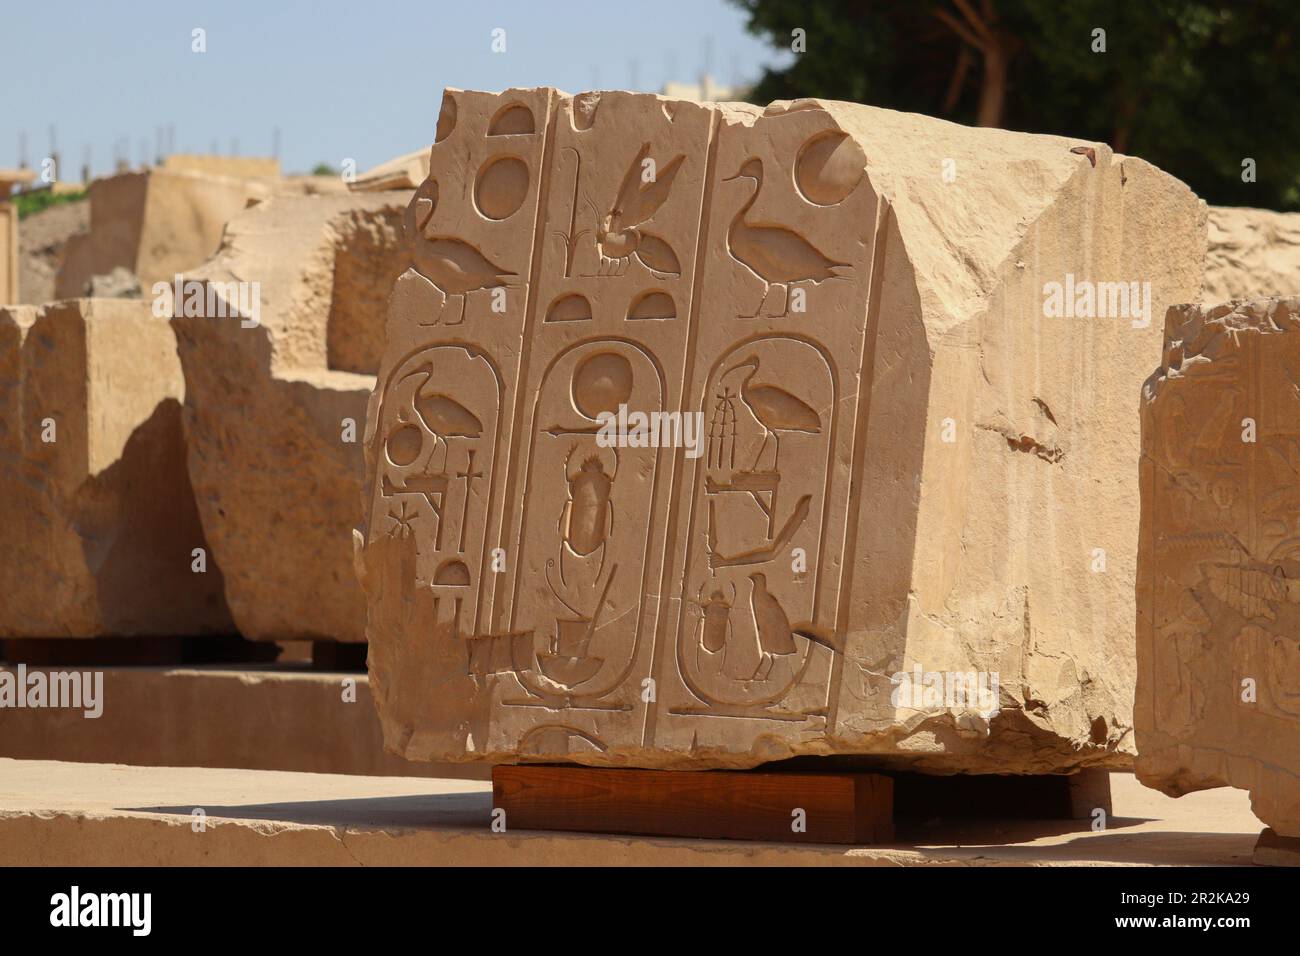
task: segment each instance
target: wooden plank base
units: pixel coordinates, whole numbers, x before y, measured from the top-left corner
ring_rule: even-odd
[[[868,773],[786,773],[718,771],[687,772],[538,765],[496,766],[492,773],[494,809],[505,810],[505,829],[550,830],[633,834],[709,839],[848,844],[888,843],[893,840],[893,784],[889,777]]]

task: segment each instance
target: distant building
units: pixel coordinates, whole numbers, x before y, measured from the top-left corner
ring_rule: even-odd
[[[744,101],[749,96],[750,88],[746,86],[722,86],[708,73],[702,75],[699,81],[694,83],[669,81],[663,86],[662,95],[674,98],[704,102]]]
[[[223,175],[241,179],[256,178],[278,178],[280,174],[279,160],[272,157],[234,156],[206,154],[184,154],[176,153],[164,157],[162,167],[170,171],[203,173],[211,175]]]

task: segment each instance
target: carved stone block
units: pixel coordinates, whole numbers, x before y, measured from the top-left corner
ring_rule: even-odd
[[[1137,774],[1143,783],[1172,795],[1227,785],[1250,790],[1255,814],[1282,836],[1300,837],[1300,297],[1169,309],[1164,362],[1144,388],[1142,407],[1142,516],[1138,580]]]
[[[55,295],[60,298],[85,295],[91,279],[123,268],[137,276],[146,294],[155,281],[171,282],[175,274],[196,267],[208,259],[218,246],[225,223],[252,201],[270,193],[270,186],[252,180],[163,169],[124,173],[94,180],[89,187],[91,230],[71,238],[65,246],[64,258],[56,278]]]
[[[369,600],[370,664],[388,747],[415,759],[556,760],[654,767],[743,767],[798,754],[872,754],[878,762],[931,770],[1043,772],[1130,764],[1137,429],[1130,398],[1159,356],[1159,328],[1138,318],[1066,319],[1044,314],[1045,283],[1144,281],[1155,309],[1197,293],[1205,251],[1204,207],[1183,185],[1143,162],[1063,139],[968,129],[921,117],[841,103],[704,104],[622,92],[570,95],[539,88],[494,94],[447,91],[426,178],[406,212],[414,267],[398,280],[390,302],[387,348],[367,417],[368,516],[358,535],[358,570]],[[898,675],[915,667],[989,682],[986,712],[899,698]]]
[[[18,211],[16,206],[7,201],[7,196],[0,196],[0,304],[20,302],[19,277]],[[0,183],[7,190],[7,184]]]
[[[1208,207],[1208,239],[1205,282],[1201,302],[1216,304],[1232,300],[1277,297],[1300,294],[1300,214],[1239,207]]]
[[[189,469],[205,531],[224,573],[227,600],[239,632],[251,640],[313,639],[363,642],[366,604],[352,568],[351,535],[361,506],[365,409],[382,348],[387,291],[410,263],[400,224],[409,191],[357,195],[279,196],[251,208],[228,223],[219,253],[185,278],[220,292],[220,304],[187,310],[185,290],[176,299],[174,326],[185,379],[185,416]],[[258,304],[257,316],[240,313],[241,302]]]
[[[207,551],[186,469],[180,401],[184,389],[174,338],[166,320],[154,317],[146,303],[122,300],[70,300],[43,307],[0,308],[0,549],[0,638],[78,637],[226,633],[233,630],[222,594],[221,572]]]

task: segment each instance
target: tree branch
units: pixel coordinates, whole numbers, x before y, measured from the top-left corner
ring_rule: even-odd
[[[959,21],[947,11],[942,9],[937,9],[933,11],[935,17],[945,24],[964,41],[982,52],[986,51],[986,43],[970,31]]]
[[[990,23],[985,23],[975,12],[967,0],[954,0],[955,4],[965,18],[972,30],[986,42],[993,40],[993,32],[990,25],[996,16],[989,17]],[[986,3],[986,10],[989,9]]]
[[[951,114],[956,106],[973,60],[970,46],[962,44],[957,62],[942,104],[942,112],[946,115]]]

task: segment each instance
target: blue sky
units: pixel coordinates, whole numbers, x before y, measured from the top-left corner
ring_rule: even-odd
[[[41,3],[6,4],[0,24],[0,167],[18,165],[20,131],[26,131],[28,161],[35,166],[50,150],[50,123],[55,125],[64,178],[78,176],[87,144],[96,173],[110,170],[115,143],[127,139],[131,163],[139,161],[143,142],[152,156],[157,128],[173,124],[176,151],[229,153],[235,138],[242,155],[270,155],[275,127],[279,127],[282,166],[291,173],[353,157],[361,169],[431,142],[443,86],[497,90],[512,86],[553,85],[575,92],[592,88],[634,88],[657,91],[666,79],[696,80],[708,56],[714,74],[722,83],[751,80],[778,55],[744,30],[744,13],[726,0],[620,0],[596,2],[474,0],[470,2],[246,0],[199,2],[151,0],[47,0]],[[191,53],[191,31],[198,26],[207,31],[207,53]],[[506,29],[506,53],[491,52],[491,30]]]

